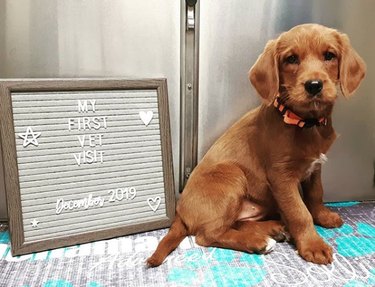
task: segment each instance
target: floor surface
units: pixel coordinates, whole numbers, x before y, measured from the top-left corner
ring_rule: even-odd
[[[171,254],[163,265],[157,268],[149,269],[144,265],[145,260],[152,252],[167,230],[165,229],[108,240],[64,248],[18,257],[11,257],[10,250],[9,235],[7,231],[0,231],[0,286],[45,287],[67,287],[78,286],[93,287],[116,286],[203,286],[207,287],[222,286],[331,286],[375,286],[375,202],[346,202],[327,205],[339,212],[346,222],[342,227],[335,229],[326,229],[316,226],[317,231],[335,250],[333,263],[327,266],[321,266],[306,262],[297,255],[294,247],[288,243],[278,243],[273,252],[267,255],[252,255],[240,252],[215,248],[204,248],[196,246],[192,237],[186,238],[175,252]]]

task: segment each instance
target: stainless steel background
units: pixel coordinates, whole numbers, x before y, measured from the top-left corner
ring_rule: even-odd
[[[168,81],[173,151],[175,175],[178,180],[179,153],[180,61],[180,1],[160,0],[156,1],[150,0],[127,1],[121,0],[36,0],[32,1],[12,0],[0,0],[0,78],[43,77],[108,77],[143,78],[166,77]],[[4,188],[0,176],[0,219],[6,217]]]
[[[351,100],[339,99],[334,114],[334,124],[337,132],[341,135],[328,154],[329,161],[323,168],[323,173],[325,188],[325,197],[326,201],[343,200],[375,199],[374,181],[375,121],[375,100],[372,89],[375,76],[375,20],[374,16],[375,0],[316,0],[312,1],[290,0],[268,0],[250,1],[246,0],[226,1],[214,1],[202,0],[200,8],[200,35],[199,108],[198,158],[201,158],[216,138],[237,119],[260,102],[254,90],[247,79],[247,72],[263,49],[267,40],[275,37],[281,32],[301,23],[314,22],[336,28],[348,34],[353,45],[369,66],[367,76],[360,89]]]
[[[240,116],[260,102],[247,78],[247,72],[262,50],[267,40],[300,23],[315,22],[337,28],[349,35],[354,46],[363,57],[368,65],[367,76],[356,96],[348,101],[339,99],[334,116],[336,129],[341,135],[328,155],[330,160],[323,169],[327,200],[374,199],[374,159],[375,135],[373,125],[375,121],[375,105],[370,84],[375,75],[375,38],[373,34],[375,27],[375,0],[325,0],[303,1],[299,0],[217,1],[200,0],[200,16],[199,129],[198,158],[202,157],[214,140]],[[180,1],[160,0],[140,0],[136,1],[114,0],[38,0],[30,1],[14,0],[0,0],[0,78],[39,77],[144,77],[168,77],[175,178],[178,179],[179,156],[180,58]],[[0,175],[0,219],[6,217],[3,182]]]

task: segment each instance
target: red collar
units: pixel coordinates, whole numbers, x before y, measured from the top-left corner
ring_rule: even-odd
[[[274,107],[276,107],[279,111],[283,117],[283,119],[286,124],[299,126],[301,128],[309,128],[315,126],[327,125],[327,118],[323,117],[318,119],[316,118],[312,118],[304,119],[294,113],[281,103],[280,98],[279,96],[275,98],[274,103]]]

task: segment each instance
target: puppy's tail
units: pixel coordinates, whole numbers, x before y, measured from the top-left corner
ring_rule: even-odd
[[[164,260],[180,243],[188,234],[187,229],[185,225],[182,220],[177,213],[176,216],[167,235],[162,239],[158,246],[156,250],[151,257],[147,259],[147,265],[150,267],[156,267],[162,264]]]

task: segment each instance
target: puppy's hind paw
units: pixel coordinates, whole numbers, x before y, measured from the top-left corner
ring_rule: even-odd
[[[271,237],[278,242],[287,241],[291,240],[290,239],[290,236],[288,232],[287,233],[286,228],[284,225],[281,221],[269,221],[270,225],[269,224],[270,230],[269,232],[268,232]]]
[[[291,237],[289,233],[285,231],[282,231],[282,232],[272,235],[272,238],[276,240],[278,242],[290,241],[291,239]]]
[[[262,239],[262,242],[258,242],[257,247],[253,247],[249,249],[253,251],[249,253],[253,253],[254,252],[258,254],[267,254],[273,251],[275,247],[277,241],[272,238],[268,237],[264,239],[264,242]]]
[[[267,241],[267,246],[265,248],[264,252],[265,254],[269,253],[274,250],[274,249],[276,245],[276,240],[275,240],[271,238],[270,237]]]
[[[158,256],[153,255],[147,259],[146,262],[147,267],[151,267],[150,268],[161,266],[160,265],[164,262],[158,258],[156,257]]]

